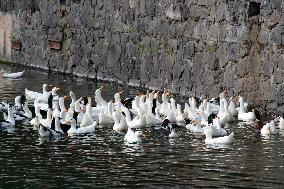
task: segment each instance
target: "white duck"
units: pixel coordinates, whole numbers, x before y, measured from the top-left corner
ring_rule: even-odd
[[[268,123],[264,125],[261,130],[261,135],[264,136],[270,136],[271,134],[270,126],[269,123]]]
[[[146,127],[146,116],[142,114],[138,114],[132,121],[131,118],[129,110],[125,107],[121,110],[125,113],[126,117],[126,122],[128,126],[128,127],[133,128],[142,128]]]
[[[113,130],[118,131],[122,131],[127,130],[128,126],[127,125],[125,116],[120,113],[116,111],[117,112],[113,112],[113,116],[114,122],[115,122],[113,126]]]
[[[244,105],[244,101],[242,97],[240,95],[239,97],[240,108],[239,111],[238,116],[238,120],[243,121],[255,121],[256,118],[254,112],[250,112],[246,113],[245,110]]]
[[[145,112],[146,120],[147,127],[148,126],[152,126],[162,124],[163,120],[162,122],[162,119],[161,119],[152,113],[152,111],[148,110],[146,114]],[[156,108],[155,110],[157,113],[158,108]]]
[[[169,93],[165,91],[164,92],[162,95],[162,103],[160,109],[160,114],[165,115],[167,115],[169,101],[168,103],[168,97]]]
[[[30,123],[33,127],[34,130],[38,130],[39,128],[40,122],[38,117],[36,115],[30,122]]]
[[[279,125],[280,130],[284,130],[284,121],[283,114],[280,118]]]
[[[83,113],[84,115],[83,110],[81,106],[82,97],[79,98],[79,99],[75,101],[74,105],[75,109],[74,109],[77,114],[77,123],[80,124],[82,122],[83,118]]]
[[[169,138],[177,138],[178,136],[175,130],[175,127],[174,129],[171,125],[170,127],[170,131],[171,131],[169,135]]]
[[[143,134],[141,130],[133,131],[129,128],[128,127],[128,131],[125,136],[124,139],[126,141],[129,143],[141,143],[142,141],[141,137]]]
[[[180,104],[177,104],[177,116],[176,117],[177,123],[181,123],[182,122],[187,118],[188,118],[188,112],[186,111],[183,112],[185,113],[182,113],[181,106]]]
[[[233,132],[228,136],[219,137],[215,138],[212,137],[212,129],[210,126],[208,129],[207,127],[204,131],[205,137],[206,135],[205,143],[210,144],[232,144],[234,141],[234,134]]]
[[[14,79],[22,77],[25,71],[12,73],[8,73],[4,70],[1,70],[1,74],[2,73],[4,78],[9,78]]]
[[[13,113],[15,110],[14,106],[12,106],[8,108],[8,118],[5,120],[0,121],[0,127],[2,127],[15,126],[15,119],[13,115]]]
[[[73,118],[72,117],[69,121],[71,125],[71,128],[67,131],[68,135],[80,134],[91,133],[95,132],[96,124],[96,122],[95,122],[91,125],[81,128],[76,128],[76,120]]]
[[[202,133],[203,134],[204,133],[204,129],[202,128],[200,123],[197,121],[197,125],[196,123],[195,127],[193,131],[195,134]]]
[[[103,110],[99,115],[99,117],[98,121],[99,125],[104,125],[113,124],[114,122],[114,120],[112,116],[113,110],[113,105],[112,101],[110,101],[107,106],[107,110],[106,108],[104,112]]]
[[[27,100],[24,104],[23,108],[24,114],[15,114],[16,120],[31,119],[32,119],[32,113],[28,107],[28,103]]]
[[[53,112],[52,109],[48,109],[47,114],[47,115],[46,119],[40,119],[40,122],[43,126],[48,128],[49,127],[50,127],[52,120],[52,116]]]
[[[43,84],[42,88],[42,90],[43,88],[42,93],[31,91],[27,89],[25,89],[25,95],[28,100],[34,100],[39,97],[46,94],[48,92],[47,89],[48,85],[47,84]]]
[[[97,104],[98,108],[99,107],[107,108],[107,104],[109,104],[102,98],[101,93],[102,92],[104,87],[102,86],[100,86],[95,92],[95,100]]]
[[[208,125],[208,117],[206,117],[205,113],[202,111],[196,113],[199,115],[200,115],[202,120],[201,121],[201,125],[206,125],[204,126]]]
[[[216,117],[213,119],[212,132],[212,136],[215,137],[219,136],[223,136],[227,135],[227,133],[225,129],[221,127],[221,125],[220,121],[218,117]]]
[[[16,111],[21,111],[23,107],[22,108],[21,100],[21,96],[16,96],[15,99],[15,106],[14,104],[15,108]]]
[[[235,102],[234,101],[232,96],[229,101],[230,101],[229,106],[228,108],[232,115],[234,117],[238,116],[238,112],[236,108]]]
[[[172,123],[176,123],[177,121],[173,110],[172,109],[168,109],[168,111],[166,119],[167,119]]]
[[[92,117],[92,108],[90,99],[89,98],[89,102],[86,106],[86,111],[83,116],[82,123],[81,121],[80,127],[84,127],[90,125],[94,123],[94,119]]]

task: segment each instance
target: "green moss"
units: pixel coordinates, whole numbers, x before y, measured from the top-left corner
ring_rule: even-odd
[[[144,53],[145,47],[143,43],[141,42],[138,43],[138,48],[140,52],[140,53]]]
[[[167,54],[171,56],[172,56],[173,52],[173,49],[172,48],[168,46],[169,47],[165,47],[167,48],[165,49]]]
[[[217,44],[215,43],[208,43],[207,46],[209,52],[215,52],[218,48]]]
[[[135,30],[129,25],[125,25],[124,27],[124,31],[127,33],[131,33]]]

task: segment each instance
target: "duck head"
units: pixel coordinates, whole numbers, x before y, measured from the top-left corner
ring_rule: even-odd
[[[53,87],[52,90],[52,95],[56,95],[58,90],[60,89],[56,87]]]

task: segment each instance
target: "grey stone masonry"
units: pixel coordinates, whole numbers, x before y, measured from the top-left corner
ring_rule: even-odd
[[[127,84],[133,84],[153,88],[161,89],[165,87],[174,92],[185,95],[198,95],[207,94],[211,97],[218,96],[222,88],[227,87],[230,95],[242,95],[252,104],[273,112],[284,112],[284,55],[283,51],[284,41],[284,1],[280,0],[160,0],[16,0],[0,0],[0,25],[2,16],[11,15],[11,27],[5,36],[21,43],[21,49],[12,49],[9,59],[14,62],[84,76],[117,81]],[[8,44],[1,47],[10,48]],[[0,44],[0,57],[2,52]]]

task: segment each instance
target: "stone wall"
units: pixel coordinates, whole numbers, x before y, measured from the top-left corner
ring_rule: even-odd
[[[269,110],[283,112],[284,108],[284,85],[282,81],[284,76],[283,34],[284,18],[284,1],[278,0],[137,0],[30,0],[26,1],[16,0],[0,0],[0,10],[7,15],[12,16],[13,23],[11,37],[22,42],[21,50],[12,50],[12,60],[23,64],[91,77],[97,76],[102,79],[117,80],[124,83],[141,85],[160,89],[166,87],[173,91],[181,94],[198,95],[206,93],[211,97],[219,94],[222,87],[227,87],[231,95],[241,94],[256,105]],[[54,48],[53,41],[57,46],[61,45],[59,49]]]
[[[7,14],[4,14],[0,12],[0,59],[2,59],[6,61],[11,61],[11,42],[12,24],[12,19],[11,15]]]

